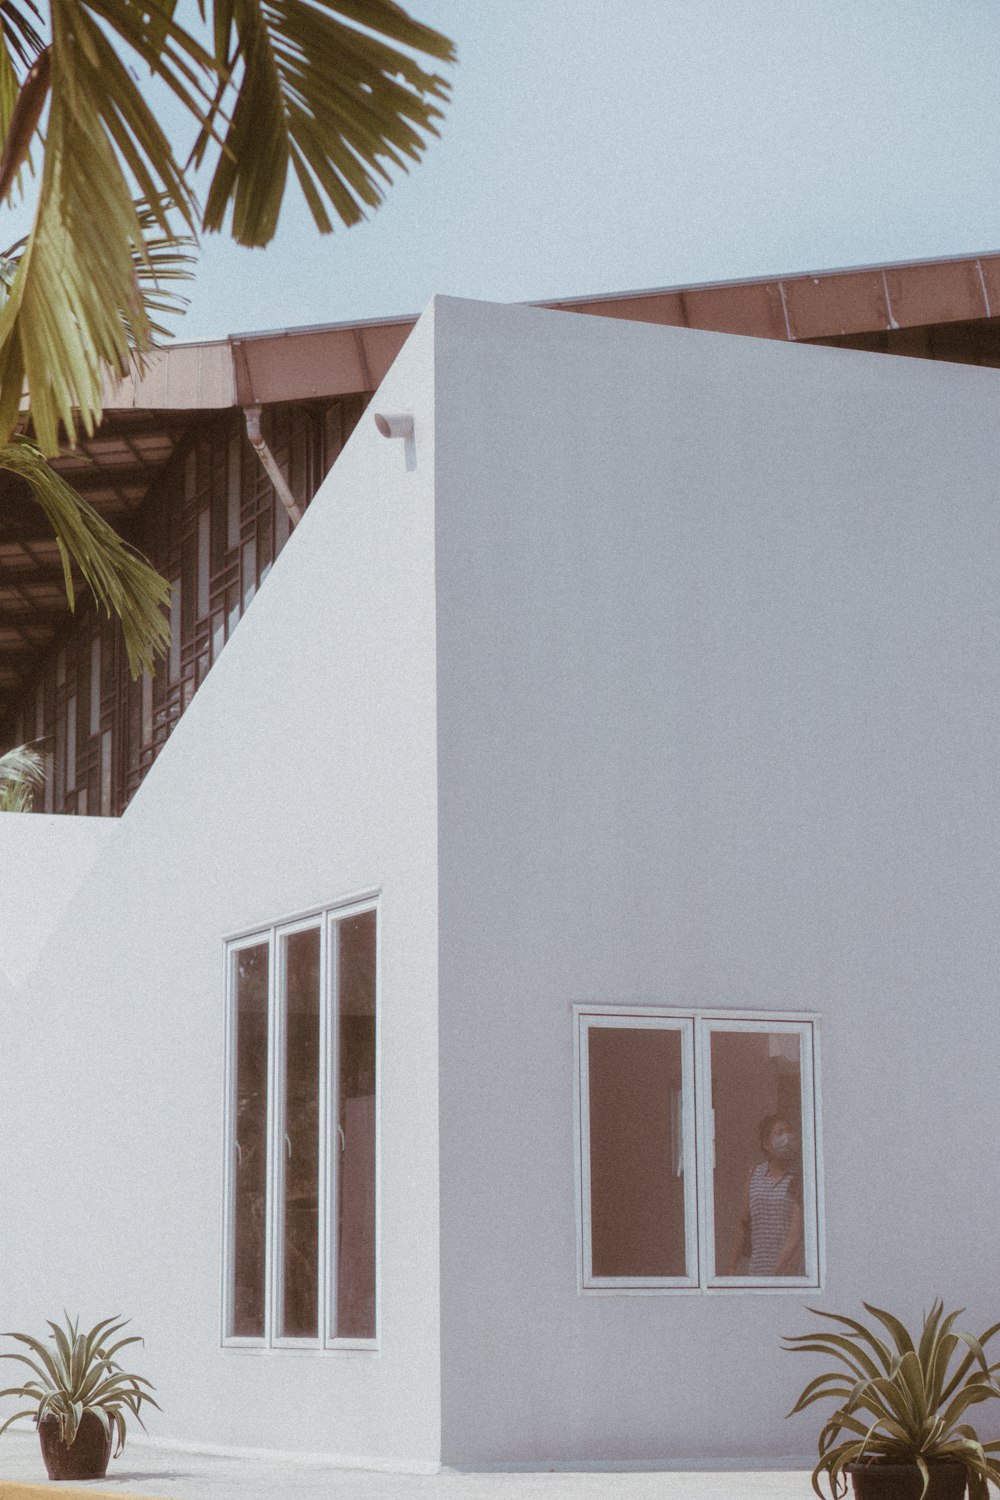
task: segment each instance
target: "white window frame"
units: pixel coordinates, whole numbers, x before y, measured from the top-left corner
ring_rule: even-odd
[[[584,1295],[642,1295],[747,1292],[766,1295],[822,1289],[825,1279],[822,1156],[820,1142],[819,1018],[816,1013],[582,1005],[573,1005],[577,1228],[577,1291]],[[600,1277],[593,1274],[591,1236],[588,1035],[591,1028],[608,1026],[629,1029],[670,1029],[682,1033],[681,1134],[684,1164],[686,1274],[682,1277]],[[805,1276],[766,1279],[722,1276],[716,1273],[712,1182],[714,1123],[711,1095],[711,1038],[713,1031],[759,1031],[799,1035],[802,1134]]]
[[[380,1330],[381,1162],[381,923],[377,892],[335,903],[230,936],[224,943],[225,1037],[223,1139],[223,1187],[220,1343],[225,1350],[307,1352],[378,1351]],[[338,1337],[334,1334],[337,1292],[335,1215],[338,1189],[339,1154],[332,1147],[331,1137],[337,1118],[339,1072],[335,930],[340,921],[369,912],[376,913],[375,1005],[375,1336],[364,1339]],[[281,1224],[284,1176],[284,1108],[285,1070],[284,939],[310,929],[320,933],[319,1148],[318,1337],[279,1337],[278,1312],[282,1304]],[[235,1286],[234,1248],[236,1040],[235,954],[255,946],[268,947],[268,1044],[264,1334],[257,1338],[230,1334]]]

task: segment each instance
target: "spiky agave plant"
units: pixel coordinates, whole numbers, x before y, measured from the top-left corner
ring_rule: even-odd
[[[41,756],[28,745],[21,745],[0,756],[0,812],[31,812],[34,791],[44,783],[43,762]]]
[[[1000,1329],[998,1322],[978,1336],[952,1330],[963,1309],[945,1315],[942,1300],[935,1300],[916,1343],[898,1317],[867,1303],[862,1305],[890,1336],[891,1343],[878,1331],[850,1318],[812,1308],[808,1310],[836,1323],[850,1332],[820,1331],[784,1339],[788,1351],[829,1355],[845,1368],[817,1376],[804,1388],[789,1417],[826,1398],[839,1402],[819,1436],[819,1460],[812,1474],[813,1490],[824,1500],[818,1478],[826,1473],[834,1499],[848,1489],[844,1469],[850,1463],[877,1461],[915,1464],[922,1476],[921,1500],[930,1483],[929,1463],[940,1460],[964,1464],[971,1500],[987,1500],[989,1481],[1000,1486],[1000,1462],[989,1455],[1000,1452],[1000,1442],[982,1443],[973,1428],[962,1419],[969,1408],[1000,1395],[994,1376],[1000,1364],[989,1365],[984,1348]],[[953,1370],[953,1359],[961,1348],[965,1351]]]
[[[100,1421],[106,1434],[115,1438],[115,1457],[121,1452],[126,1436],[125,1412],[131,1413],[144,1427],[139,1410],[144,1402],[159,1410],[158,1404],[148,1392],[154,1389],[146,1378],[123,1371],[115,1356],[127,1345],[143,1342],[137,1335],[109,1343],[129,1320],[103,1319],[87,1332],[79,1333],[79,1319],[71,1320],[64,1311],[65,1328],[47,1319],[52,1334],[45,1342],[23,1333],[12,1332],[5,1335],[27,1346],[34,1357],[15,1352],[0,1354],[0,1358],[15,1360],[27,1365],[37,1378],[0,1391],[0,1397],[15,1396],[33,1404],[9,1417],[0,1428],[0,1435],[16,1420],[31,1417],[37,1425],[49,1414],[58,1419],[62,1441],[69,1446],[74,1440],[84,1413],[91,1410]]]

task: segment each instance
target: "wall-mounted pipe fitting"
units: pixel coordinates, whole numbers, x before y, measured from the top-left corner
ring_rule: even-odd
[[[374,414],[374,419],[377,429],[383,437],[392,438],[412,439],[414,435],[414,422],[412,414],[407,413],[395,414],[384,414],[380,412]]]
[[[402,439],[404,446],[404,458],[406,470],[412,471],[416,465],[414,417],[411,413],[389,413],[375,412],[374,421],[379,434],[388,439]]]

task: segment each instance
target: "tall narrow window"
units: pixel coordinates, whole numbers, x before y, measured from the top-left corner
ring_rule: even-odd
[[[375,1332],[375,912],[367,912],[334,924],[337,937],[338,1089],[336,1236],[336,1266],[337,1274],[335,1336],[350,1339],[372,1339]]]
[[[232,1217],[232,1302],[228,1330],[237,1337],[263,1338],[265,1330],[265,1271],[267,1143],[269,943],[235,949],[231,956],[231,982],[234,995],[235,1025],[235,1083],[233,1104]]]
[[[276,1345],[372,1345],[376,1335],[376,911],[372,906],[328,910],[233,941],[229,950],[229,1105],[224,1339],[228,1342]]]
[[[211,512],[207,508],[199,513],[197,536],[197,616],[199,620],[205,619],[209,612],[210,554],[210,530]]]
[[[181,614],[182,598],[180,577],[175,577],[170,580],[171,593],[169,607],[170,644],[168,650],[168,676],[171,683],[178,681],[180,675],[181,655]]]
[[[77,698],[75,694],[68,697],[66,711],[67,748],[66,753],[66,788],[69,793],[76,789],[77,756]]]
[[[242,489],[242,447],[240,437],[235,434],[229,441],[227,457],[226,551],[235,552],[240,544],[241,503]]]
[[[284,1007],[283,1120],[280,1131],[282,1194],[282,1252],[281,1337],[312,1338],[318,1337],[319,1258],[318,1231],[319,1227],[320,981],[320,927],[313,927],[281,938]]]
[[[102,667],[101,658],[101,641],[99,636],[94,636],[91,643],[89,732],[91,736],[97,735],[100,731],[101,671]]]

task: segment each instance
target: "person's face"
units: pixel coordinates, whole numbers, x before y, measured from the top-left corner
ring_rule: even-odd
[[[790,1124],[784,1120],[777,1120],[773,1126],[768,1139],[768,1154],[778,1160],[786,1160],[792,1155],[794,1148],[794,1135]]]

